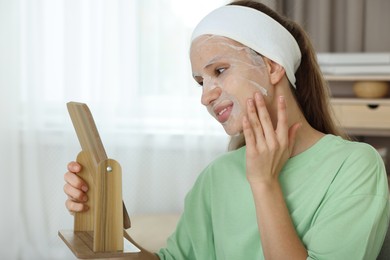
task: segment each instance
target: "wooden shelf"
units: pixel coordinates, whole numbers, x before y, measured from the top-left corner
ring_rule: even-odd
[[[353,88],[354,83],[358,81],[385,81],[390,82],[390,75],[359,75],[323,75],[329,84],[332,96],[331,103],[336,120],[345,131],[351,136],[358,137],[365,142],[369,143],[375,147],[384,147],[389,152],[383,157],[389,174],[389,182],[390,180],[390,96],[390,92],[386,97],[377,99],[369,99],[356,97]]]
[[[382,129],[376,129],[358,128],[344,128],[347,133],[352,136],[359,136],[378,137],[387,137],[387,139],[390,135],[390,130]]]
[[[328,81],[390,81],[390,75],[324,75],[325,79]]]
[[[346,98],[333,97],[331,100],[331,103],[334,104],[344,104],[349,105],[353,104],[364,105],[385,105],[390,106],[390,100],[389,98],[373,99],[367,99],[354,97]]]

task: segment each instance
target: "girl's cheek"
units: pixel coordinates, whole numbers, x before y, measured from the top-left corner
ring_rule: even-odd
[[[228,75],[224,75],[224,76],[220,78],[221,84],[222,85],[226,88],[225,89],[233,90],[237,88],[237,89],[241,87],[239,86],[242,85],[239,80],[239,76],[238,75],[234,75],[230,74]]]

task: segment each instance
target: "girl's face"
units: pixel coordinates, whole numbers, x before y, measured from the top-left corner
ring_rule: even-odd
[[[266,96],[272,96],[273,92],[269,81],[268,70],[264,62],[262,57],[249,48],[235,41],[225,37],[204,35],[199,37],[192,42],[190,54],[193,77],[202,87],[202,92],[201,103],[206,106],[210,114],[222,124],[228,135],[235,135],[242,132],[242,122],[243,116],[247,114],[247,107],[246,105],[248,98],[253,98],[255,92],[259,92]]]

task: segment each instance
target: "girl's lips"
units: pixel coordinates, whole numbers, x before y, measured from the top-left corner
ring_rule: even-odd
[[[214,111],[215,115],[218,121],[222,124],[226,122],[229,118],[232,111],[233,105],[234,104],[228,104],[230,105],[218,106]]]

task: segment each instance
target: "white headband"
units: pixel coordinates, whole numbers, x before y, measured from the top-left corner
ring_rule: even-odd
[[[247,7],[235,5],[227,5],[214,10],[201,20],[193,32],[191,40],[192,41],[199,36],[209,34],[223,36],[239,42],[279,64],[284,67],[289,81],[295,88],[295,73],[300,64],[301,58],[301,53],[298,45],[294,37],[279,23],[269,16],[255,9]]]

